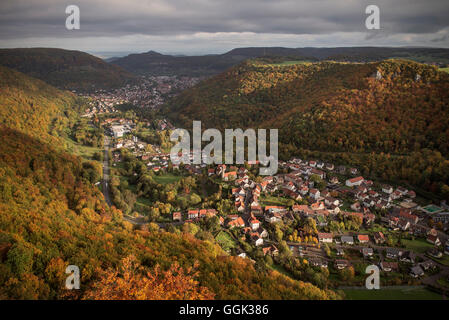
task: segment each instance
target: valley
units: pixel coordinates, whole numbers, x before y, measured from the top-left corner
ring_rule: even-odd
[[[448,210],[449,182],[448,139],[448,74],[431,65],[404,60],[360,61],[318,61],[323,57],[283,55],[252,58],[253,50],[240,50],[241,60],[216,75],[209,73],[162,75],[160,71],[131,75],[132,83],[120,82],[110,86],[83,88],[64,81],[64,92],[52,86],[55,78],[26,69],[27,74],[1,66],[1,128],[4,142],[0,156],[1,170],[0,266],[2,271],[0,296],[17,299],[106,299],[143,297],[161,299],[177,297],[178,288],[170,288],[164,279],[179,279],[194,299],[355,299],[366,296],[356,291],[365,285],[365,267],[373,264],[379,267],[381,285],[394,296],[402,286],[416,287],[416,296],[432,298],[446,296],[449,290],[445,281],[449,272]],[[279,171],[271,176],[260,176],[258,161],[239,165],[172,164],[169,153],[173,144],[169,137],[174,128],[191,128],[193,119],[202,121],[206,128],[279,128]],[[80,264],[85,289],[68,298],[62,286],[64,266],[72,263]],[[149,283],[145,271],[161,275],[151,281],[167,287],[166,293],[132,292],[131,287]],[[127,280],[116,275],[118,269],[126,270]],[[128,268],[134,264],[141,265],[143,272]]]

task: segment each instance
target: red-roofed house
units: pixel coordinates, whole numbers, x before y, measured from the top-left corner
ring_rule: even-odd
[[[367,235],[358,235],[357,238],[360,243],[368,243],[369,241],[369,236]]]
[[[364,180],[365,179],[361,176],[346,180],[346,186],[350,187],[357,186],[361,185]]]

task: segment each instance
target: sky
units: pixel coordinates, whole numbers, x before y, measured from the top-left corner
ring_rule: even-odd
[[[201,54],[222,53],[237,47],[265,46],[304,47],[379,46],[419,46],[449,48],[449,0],[269,0],[0,0],[0,48],[33,47],[54,47],[84,51],[105,56],[152,50],[168,54]],[[377,5],[380,10],[380,30],[368,30],[365,26],[366,15],[365,10],[368,5]],[[68,15],[65,11],[68,5],[77,5],[80,10],[80,30],[67,30],[65,24]]]

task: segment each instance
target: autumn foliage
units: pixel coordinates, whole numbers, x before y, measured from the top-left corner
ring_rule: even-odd
[[[94,283],[93,288],[89,290],[83,298],[86,299],[105,300],[198,300],[213,299],[214,295],[208,288],[200,286],[194,278],[197,274],[191,267],[185,271],[180,267],[178,263],[174,263],[167,271],[162,271],[159,266],[149,270],[141,266],[133,255],[123,259],[119,269],[105,271],[100,280]]]

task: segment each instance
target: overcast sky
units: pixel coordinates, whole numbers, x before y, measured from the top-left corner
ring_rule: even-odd
[[[315,47],[354,46],[416,46],[449,47],[449,0],[443,0],[227,0],[16,0],[0,0],[0,47],[55,47],[93,52],[142,52],[153,50],[165,53],[191,54],[206,53],[221,53],[236,47],[256,46]],[[370,3],[380,7],[380,30],[366,30],[365,25],[365,9]],[[65,8],[69,5],[77,5],[80,9],[81,30],[66,30],[65,25],[66,15]]]

